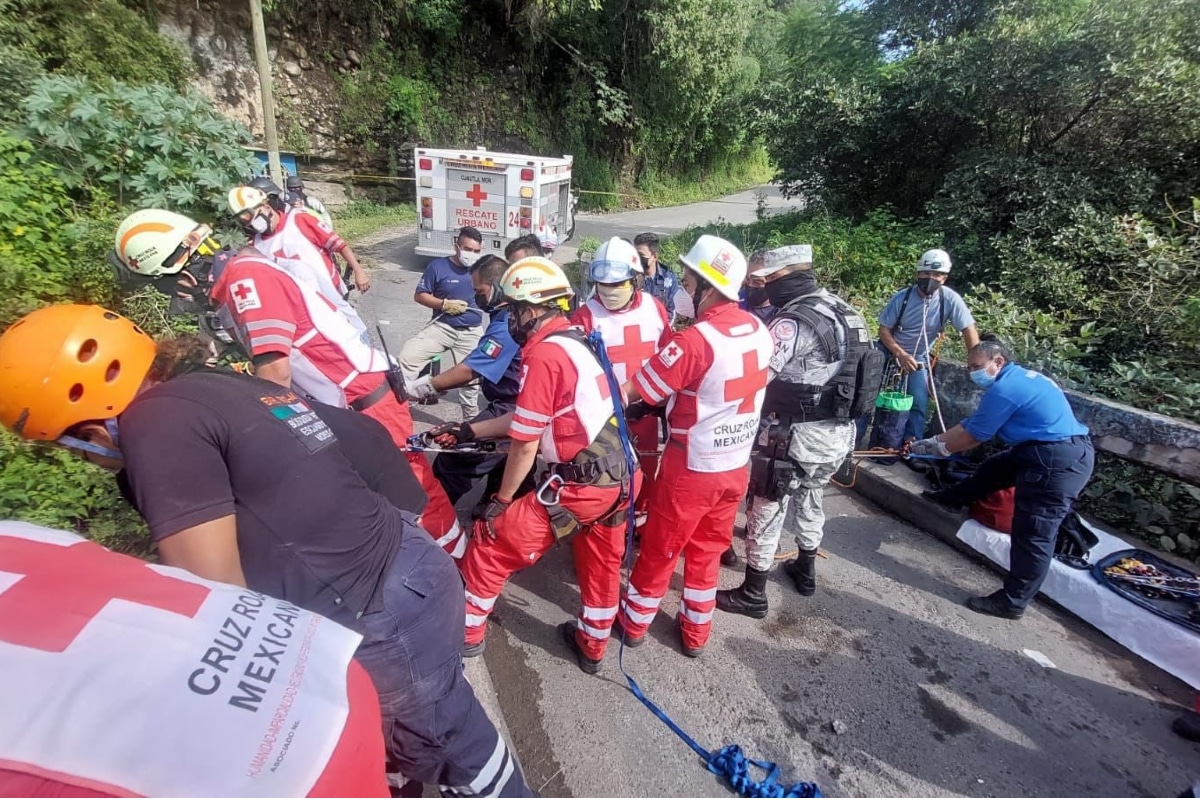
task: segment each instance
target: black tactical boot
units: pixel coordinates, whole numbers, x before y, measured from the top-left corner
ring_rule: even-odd
[[[769,572],[765,570],[760,571],[747,566],[743,584],[735,589],[718,591],[716,595],[716,607],[723,611],[742,615],[757,619],[765,617],[768,611],[768,603],[765,594],[765,586]]]
[[[786,561],[783,566],[783,570],[792,579],[798,593],[803,596],[811,596],[815,593],[816,581],[816,560],[818,552],[815,548],[811,550],[800,549],[798,558]]]
[[[728,567],[736,567],[739,562],[739,558],[732,544],[721,556],[720,561],[721,565]]]

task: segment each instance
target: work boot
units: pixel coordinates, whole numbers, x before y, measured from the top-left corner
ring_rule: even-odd
[[[765,585],[769,574],[768,570],[757,570],[747,565],[743,584],[735,589],[718,591],[716,595],[716,607],[723,611],[742,615],[757,619],[765,617],[768,611],[768,603],[765,593]]]
[[[721,556],[720,561],[721,565],[727,567],[736,567],[739,563],[739,558],[732,544]]]
[[[594,660],[587,657],[578,643],[577,634],[578,627],[574,621],[569,621],[561,624],[559,630],[565,642],[576,657],[577,663],[580,669],[587,674],[593,675],[599,672],[601,668],[601,660]]]
[[[699,657],[705,649],[705,644],[698,647],[690,647],[685,644],[682,637],[682,625],[679,629],[680,637],[680,645],[681,651],[686,657],[695,659]]]
[[[1196,742],[1200,742],[1200,715],[1195,712],[1186,712],[1174,720],[1172,726],[1172,730],[1178,735],[1190,741]]]
[[[783,563],[783,571],[791,578],[798,593],[803,596],[811,596],[815,593],[816,581],[816,567],[817,549],[808,550],[801,548],[796,559],[792,559]]]
[[[971,597],[966,600],[966,607],[978,613],[1013,620],[1020,619],[1024,613],[1024,609],[1012,605],[1004,595],[1003,590],[998,590],[990,595],[978,597]]]
[[[637,636],[625,633],[619,617],[614,622],[611,636],[619,642],[623,641],[625,646],[632,649],[641,646],[645,640],[645,635]]]

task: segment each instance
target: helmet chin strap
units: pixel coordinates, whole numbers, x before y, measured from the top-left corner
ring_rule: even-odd
[[[106,458],[124,462],[123,453],[118,449],[114,449],[72,436],[64,435],[56,440],[58,444],[74,449],[94,454]],[[104,420],[105,427],[112,439],[114,445],[119,446],[119,432],[117,420],[113,418]]]

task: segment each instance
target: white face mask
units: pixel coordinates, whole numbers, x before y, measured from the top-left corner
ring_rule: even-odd
[[[613,286],[597,284],[596,289],[596,294],[605,308],[612,311],[620,310],[630,303],[634,291],[631,283],[627,282],[619,285]]]
[[[259,234],[266,233],[269,227],[268,220],[262,214],[258,214],[251,219],[249,224],[252,229]]]
[[[676,291],[674,295],[674,303],[675,313],[686,318],[694,318],[696,314],[692,297],[680,286]]]
[[[460,250],[458,257],[458,259],[463,266],[469,268],[473,266],[479,259],[482,253],[464,250]]]

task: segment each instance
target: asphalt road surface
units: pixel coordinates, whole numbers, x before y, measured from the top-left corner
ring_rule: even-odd
[[[675,630],[682,576],[676,578],[643,648],[625,653],[625,666],[649,695],[706,749],[737,742],[749,756],[780,763],[783,781],[814,780],[826,794],[849,796],[1174,796],[1200,774],[1200,749],[1170,733],[1170,720],[1194,695],[1186,686],[1067,615],[1039,603],[1019,622],[977,616],[961,605],[966,596],[996,589],[998,576],[913,527],[882,514],[852,492],[831,489],[826,493],[827,525],[816,596],[801,599],[777,573],[767,589],[772,612],[761,622],[717,612],[711,644],[698,661],[681,656]],[[560,546],[510,582],[493,615],[484,659],[531,787],[548,796],[732,796],[691,751],[626,689],[614,643],[598,676],[580,672],[554,628],[577,610],[578,595],[568,546]],[[412,228],[386,231],[359,245],[374,268],[375,288],[358,304],[366,319],[381,322],[393,352],[429,318],[411,297],[425,260],[412,254]],[[750,191],[708,204],[580,218],[579,235],[669,233],[721,217],[733,223],[753,220],[757,198]],[[452,392],[437,405],[413,407],[418,428],[460,415]],[[1026,648],[1044,653],[1057,667],[1044,669],[1022,653]],[[722,587],[738,585],[741,571],[723,569]],[[787,205],[768,189],[770,207]],[[476,499],[468,495],[459,506],[465,513]]]

